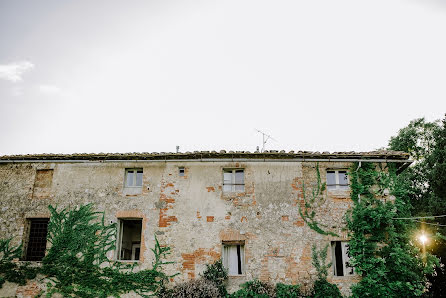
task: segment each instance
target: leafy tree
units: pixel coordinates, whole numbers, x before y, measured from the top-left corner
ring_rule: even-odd
[[[349,251],[351,255],[350,264],[355,267],[355,272],[362,277],[359,283],[352,287],[353,297],[417,297],[423,295],[426,288],[426,274],[432,273],[433,268],[437,263],[437,259],[428,254],[422,254],[419,248],[414,245],[414,239],[416,235],[416,228],[413,222],[404,220],[399,218],[410,217],[410,209],[407,203],[407,186],[401,184],[405,180],[397,180],[396,169],[391,165],[386,169],[377,169],[373,163],[364,163],[360,168],[357,164],[352,167],[350,171],[352,193],[351,197],[354,203],[354,207],[347,215],[347,225],[351,238],[349,242]],[[388,192],[394,197],[394,202],[382,199],[382,195]]]
[[[403,128],[399,131],[397,136],[392,137],[389,143],[389,149],[409,152],[414,163],[398,177],[405,183],[408,201],[406,203],[413,207],[412,216],[446,215],[446,116],[442,121],[427,122],[424,118],[412,120],[408,126]],[[446,238],[441,235],[446,235],[446,217],[438,217],[434,218],[420,219],[416,222],[420,228],[425,230],[432,236],[426,247],[427,251],[439,257],[443,264],[437,268],[435,274],[428,276],[429,281],[432,285],[429,291],[425,296],[436,297],[441,297],[446,296],[446,272],[444,266],[446,262]]]

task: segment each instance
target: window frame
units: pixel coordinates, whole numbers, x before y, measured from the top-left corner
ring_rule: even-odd
[[[130,262],[139,262],[141,261],[141,257],[142,249],[141,251],[143,236],[143,218],[118,218],[118,231],[116,239],[117,243],[116,242],[115,261]],[[124,224],[122,223],[126,221],[139,221],[141,222],[140,241],[138,245],[138,243],[132,244],[131,255],[131,259],[122,259],[121,252],[122,248],[123,236]],[[135,255],[134,248],[138,247],[141,248],[140,249],[139,258],[140,259],[136,260],[133,259]]]
[[[226,269],[228,273],[228,276],[232,277],[243,276],[246,274],[245,257],[245,241],[223,241],[222,244],[222,252],[221,256],[223,265]],[[229,257],[230,251],[230,247],[235,247],[237,256],[237,267],[238,274],[232,274],[230,270],[232,262],[230,255]]]
[[[223,193],[244,193],[245,191],[245,169],[243,168],[224,168],[222,169],[223,181],[223,185],[222,189]],[[238,183],[236,183],[236,175],[237,171],[242,171],[243,175],[243,182],[242,184]],[[226,184],[225,181],[225,173],[231,173],[231,183]],[[231,190],[225,190],[225,185],[230,186],[231,186]],[[236,190],[237,186],[241,186],[244,188],[241,190]]]
[[[38,217],[34,218],[27,218],[26,221],[26,237],[24,240],[24,246],[22,258],[23,261],[26,261],[41,262],[45,256],[47,247],[48,245],[48,226],[50,218],[46,217]],[[43,222],[44,220],[46,223],[46,233],[44,245],[43,246],[43,243],[41,244],[43,248],[41,259],[39,255],[37,260],[36,256],[35,256],[31,259],[30,255],[30,251],[31,235],[33,228],[33,221],[35,222],[39,221]],[[35,236],[33,236],[33,238],[38,238]],[[44,237],[39,237],[42,238]]]
[[[185,175],[185,167],[178,167],[178,173],[179,177],[184,177]]]
[[[124,183],[124,187],[127,188],[142,188],[144,183],[144,173],[143,168],[126,168],[125,170]],[[133,174],[133,184],[135,185],[128,185],[128,173],[132,171],[135,172],[131,174]],[[137,185],[137,180],[138,182],[137,175],[140,170],[142,175],[141,180],[141,185]]]
[[[347,169],[327,169],[326,172],[326,187],[328,191],[332,191],[341,190],[343,191],[351,189],[350,188],[350,182]],[[339,172],[346,172],[347,184],[341,184],[339,180]],[[328,176],[329,172],[334,172],[335,178],[335,184],[328,184]]]
[[[340,277],[344,277],[355,276],[356,274],[354,270],[354,267],[350,266],[349,263],[350,258],[349,253],[348,241],[331,241],[332,255],[333,276]],[[337,243],[340,243],[341,253],[340,260],[342,264],[342,274],[341,276],[338,272],[339,270],[337,265],[338,263],[338,258],[336,257],[340,256],[336,253],[336,247]]]

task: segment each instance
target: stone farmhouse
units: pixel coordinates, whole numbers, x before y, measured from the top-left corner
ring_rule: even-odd
[[[151,266],[155,234],[162,245],[169,245],[172,250],[169,261],[176,262],[166,266],[166,273],[181,273],[173,279],[177,282],[197,278],[206,265],[221,258],[229,273],[228,290],[235,291],[241,283],[255,279],[276,283],[299,284],[308,289],[316,278],[316,272],[311,262],[311,248],[314,243],[320,248],[327,244],[332,248],[327,261],[333,261],[333,267],[329,274],[329,281],[337,284],[343,294],[348,294],[350,286],[359,279],[348,265],[348,238],[345,229],[344,215],[351,205],[348,172],[354,162],[386,165],[393,162],[401,171],[410,164],[408,153],[390,151],[320,153],[274,151],[258,152],[200,152],[172,153],[86,154],[57,155],[53,154],[0,156],[0,238],[14,237],[14,244],[24,244],[23,261],[38,262],[44,257],[47,243],[46,232],[49,216],[48,206],[71,207],[94,202],[96,210],[105,212],[107,222],[118,224],[117,250],[108,256],[119,261],[138,262],[141,269]],[[316,180],[316,167],[319,168],[321,180],[327,183],[324,202],[317,214],[318,221],[330,227],[339,237],[321,235],[310,229],[299,215],[299,206],[303,205],[303,184],[310,187]],[[34,284],[25,286],[10,285],[0,291],[0,296],[5,295],[5,290],[14,295],[38,289],[39,285]]]

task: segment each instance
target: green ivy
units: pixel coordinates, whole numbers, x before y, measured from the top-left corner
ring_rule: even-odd
[[[58,210],[50,205],[51,218],[48,227],[48,240],[52,246],[43,260],[42,272],[49,280],[47,297],[51,297],[55,292],[65,296],[88,297],[106,297],[113,296],[118,297],[122,294],[132,291],[144,297],[155,295],[169,277],[161,271],[161,266],[170,263],[161,261],[169,251],[169,247],[161,247],[155,237],[155,248],[151,250],[155,255],[155,260],[151,269],[135,271],[137,264],[131,263],[114,262],[108,259],[107,253],[115,250],[116,224],[105,225],[104,213],[94,211],[92,203],[72,210],[68,209]]]
[[[350,170],[351,192],[351,197],[354,203],[353,208],[346,214],[346,219],[350,237],[349,245],[350,261],[355,270],[362,278],[360,282],[352,287],[353,297],[408,297],[421,296],[426,289],[426,274],[432,272],[434,265],[439,263],[437,259],[429,255],[423,258],[419,249],[414,244],[416,232],[414,224],[397,218],[410,216],[410,205],[405,197],[406,195],[405,188],[397,178],[395,169],[391,167],[378,169],[373,163],[355,163]],[[394,196],[394,202],[388,199],[387,194]]]
[[[304,182],[302,182],[302,192],[304,203],[304,209],[299,204],[299,213],[301,217],[308,226],[313,230],[320,234],[324,235],[339,236],[331,231],[326,231],[327,226],[317,222],[315,218],[316,214],[316,209],[322,205],[325,201],[325,196],[324,198],[323,193],[326,188],[326,183],[322,183],[320,176],[319,165],[317,162],[316,168],[316,172],[317,176],[316,185],[312,188],[310,197],[308,197]]]
[[[312,246],[312,263],[316,270],[318,278],[314,283],[311,296],[317,298],[323,298],[327,297],[336,298],[341,298],[342,296],[337,286],[328,282],[327,280],[328,270],[332,265],[332,263],[326,263],[327,255],[328,243],[325,247],[318,251],[315,245]]]
[[[20,285],[25,285],[28,280],[35,278],[38,272],[39,268],[35,267],[31,267],[28,263],[19,263],[14,261],[20,258],[22,254],[22,246],[11,246],[12,237],[7,239],[0,239],[0,289],[6,281],[19,284]]]

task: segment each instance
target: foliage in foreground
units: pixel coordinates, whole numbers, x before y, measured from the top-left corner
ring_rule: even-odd
[[[221,296],[218,288],[215,283],[203,278],[196,279],[185,282],[178,284],[171,289],[164,289],[159,293],[158,298],[173,298],[182,297],[180,298],[195,297],[212,298],[225,297]]]
[[[249,281],[241,285],[242,288],[228,296],[231,298],[252,298],[256,297],[263,298],[273,297],[280,298],[291,298],[300,297],[300,285],[288,285],[280,283],[276,284],[275,286],[269,283],[264,282],[257,280],[252,280],[254,281]]]
[[[412,216],[421,216],[442,215],[446,214],[446,114],[445,118],[441,121],[428,122],[423,118],[413,120],[405,127],[401,129],[396,136],[392,137],[389,143],[389,148],[393,150],[397,150],[409,152],[411,159],[415,161],[410,167],[400,174],[400,179],[406,183],[407,196],[413,208]],[[428,281],[432,284],[428,292],[423,295],[429,297],[442,297],[446,296],[446,270],[445,266],[446,254],[446,217],[424,218],[418,220],[426,223],[417,223],[418,226],[423,229],[430,239],[426,246],[426,250],[441,259],[442,265],[436,268],[436,273],[428,275]]]
[[[221,296],[224,297],[227,295],[226,285],[226,281],[228,277],[228,275],[227,271],[224,267],[221,260],[219,260],[213,264],[209,265],[210,264],[206,264],[206,269],[203,273],[203,278],[215,284],[218,289]]]
[[[159,294],[159,298],[193,297],[226,297],[227,293],[225,285],[228,276],[227,271],[222,264],[222,260],[219,260],[213,264],[206,264],[206,269],[200,278],[192,280],[176,285],[172,289],[163,288]]]
[[[350,169],[351,195],[354,207],[346,217],[350,237],[349,250],[351,256],[350,263],[355,268],[355,272],[362,277],[359,283],[352,287],[353,297],[410,297],[421,296],[426,288],[426,274],[431,273],[438,259],[427,254],[423,259],[421,252],[414,244],[416,230],[414,225],[409,221],[398,219],[410,216],[410,203],[407,198],[406,189],[396,177],[395,169],[391,168],[377,170],[373,163],[363,163],[360,168],[357,163]],[[388,193],[396,198],[394,202],[383,199]]]

